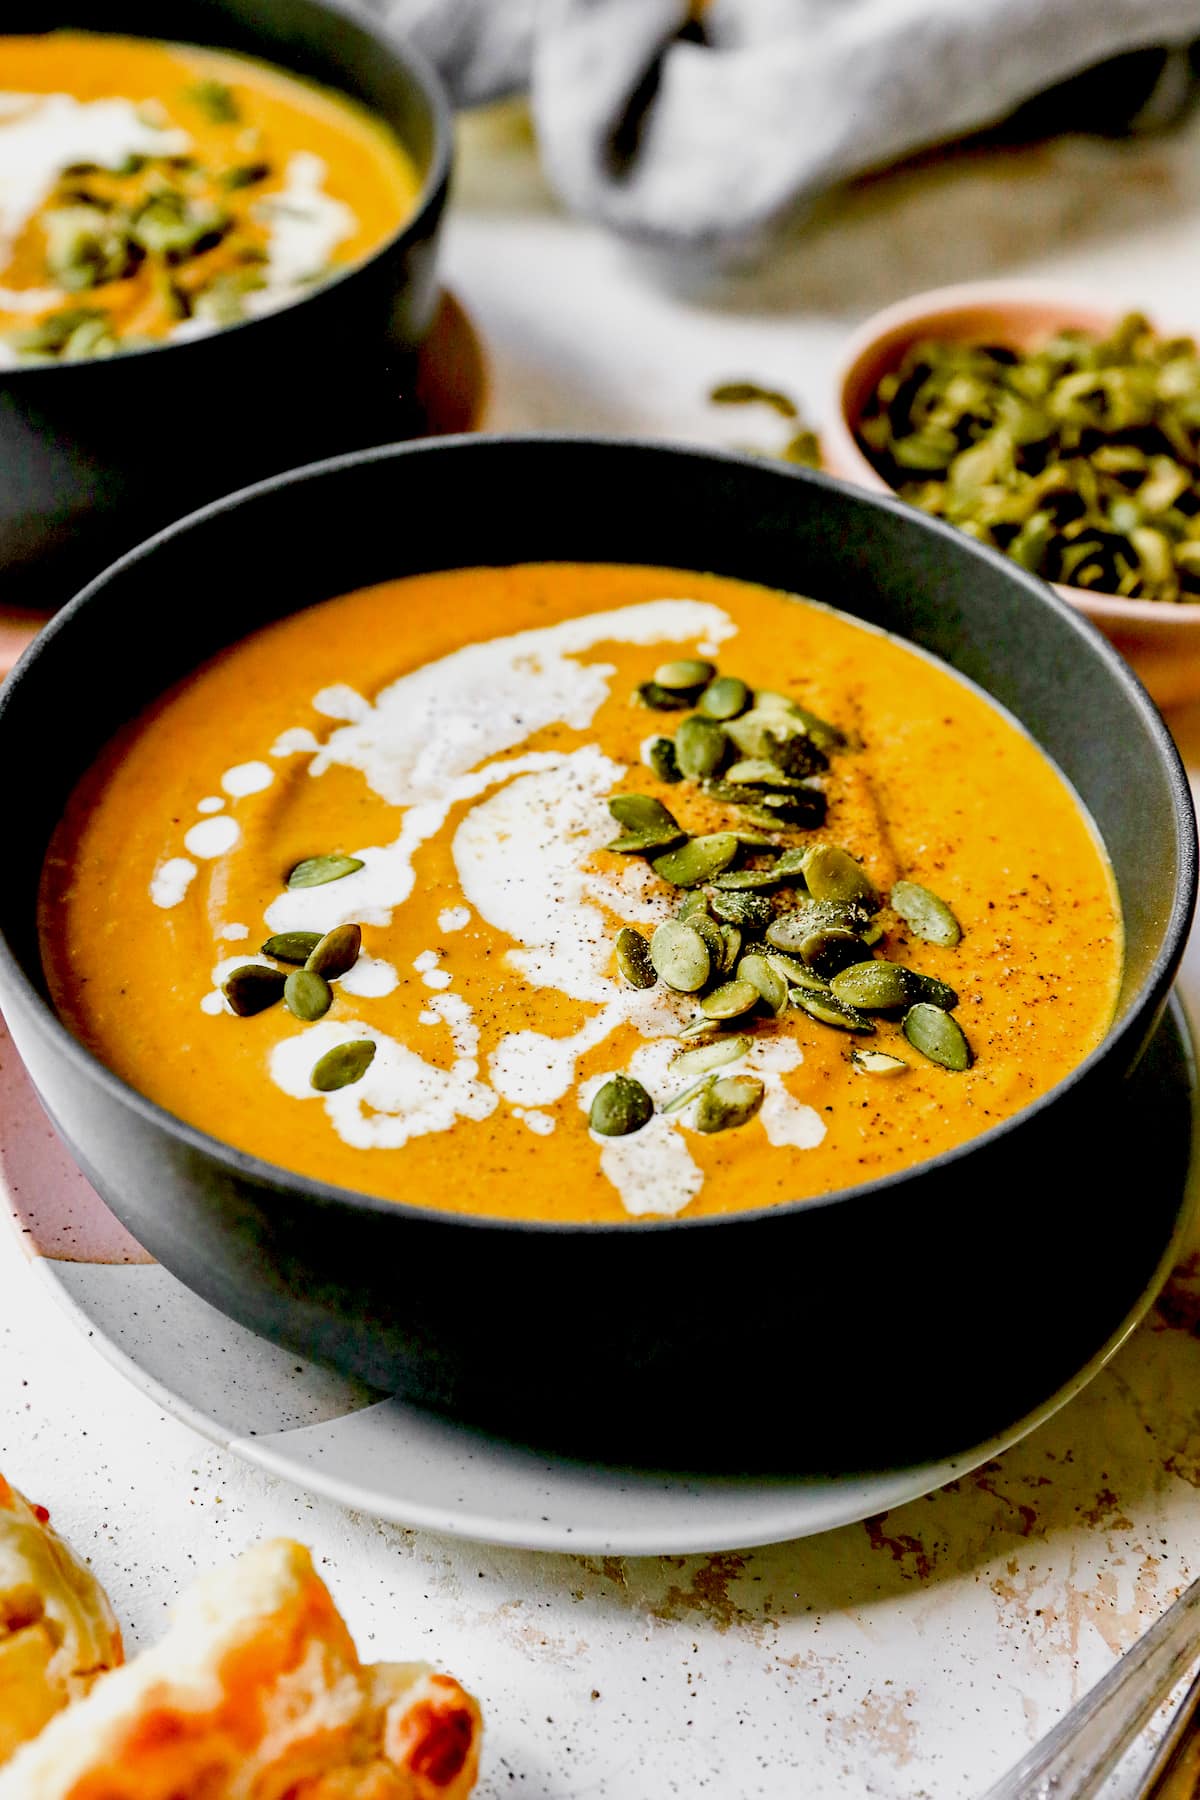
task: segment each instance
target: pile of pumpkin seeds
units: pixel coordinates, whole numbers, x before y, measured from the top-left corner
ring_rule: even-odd
[[[234,195],[258,188],[273,175],[273,165],[262,156],[258,130],[246,128],[235,93],[224,84],[209,79],[188,89],[183,99],[213,123],[228,128],[228,143],[217,162],[207,167],[192,155],[130,156],[117,170],[79,163],[65,171],[38,216],[44,243],[44,283],[79,296],[137,277],[171,320],[197,318],[221,326],[246,317],[248,295],[264,287],[265,231],[230,202]],[[109,356],[149,341],[130,333],[119,338],[110,313],[103,307],[74,304],[6,334],[23,362],[72,361]],[[220,246],[219,269],[209,254]],[[150,121],[159,126],[164,119],[152,112]]]
[[[636,700],[652,710],[686,712],[673,733],[650,740],[646,760],[663,781],[722,802],[730,814],[728,828],[691,836],[662,801],[640,793],[619,793],[607,803],[621,831],[607,848],[617,854],[645,856],[656,876],[682,891],[678,910],[648,937],[631,927],[621,928],[614,943],[617,969],[626,983],[642,990],[661,982],[676,993],[696,996],[698,1012],[679,1034],[685,1045],[671,1066],[681,1085],[660,1109],[668,1115],[695,1101],[694,1126],[705,1133],[738,1127],[756,1114],[765,1092],[757,1076],[727,1071],[751,1049],[755,1022],[805,1019],[852,1036],[873,1037],[882,1022],[897,1022],[908,1046],[946,1071],[969,1069],[974,1055],[954,1012],[960,997],[947,983],[874,954],[884,934],[884,902],[861,863],[842,846],[822,841],[787,844],[786,833],[821,826],[826,800],[818,780],[833,755],[853,749],[845,733],[783,694],[751,688],[702,659],[664,663],[637,691]],[[932,891],[912,881],[896,881],[889,897],[891,910],[918,940],[949,948],[960,942],[961,928],[950,907]],[[627,1075],[611,1076],[592,1099],[588,1122],[601,1136],[627,1135],[648,1123],[655,1105],[642,1085]],[[904,1055],[855,1045],[849,1059],[863,1075],[896,1076],[910,1066]]]
[[[1200,602],[1200,352],[1192,338],[1158,338],[1142,316],[1131,313],[1106,337],[1066,329],[1032,350],[941,340],[918,341],[879,383],[858,424],[860,445],[882,476],[905,499],[1005,552],[1024,567],[1052,581],[1123,597],[1170,602]]]
[[[356,964],[363,944],[360,925],[346,922],[325,933],[297,931],[274,934],[261,945],[261,954],[285,968],[247,962],[232,970],[221,986],[231,1011],[240,1018],[254,1016],[281,1002],[294,1017],[305,1023],[315,1022],[329,1012],[334,1000],[333,984]],[[358,1039],[333,1047],[318,1060],[310,1074],[311,1086],[319,1092],[332,1092],[360,1081],[374,1057],[376,1046],[371,1039]],[[349,875],[363,866],[361,859],[337,853],[306,858],[291,869],[286,882],[290,890],[319,886]]]

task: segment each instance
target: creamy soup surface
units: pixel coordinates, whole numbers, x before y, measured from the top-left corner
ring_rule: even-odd
[[[316,606],[237,643],[159,701],[116,740],[79,787],[51,847],[43,879],[42,948],[53,999],[73,1030],[118,1075],[172,1112],[239,1148],[319,1179],[419,1205],[518,1218],[601,1222],[723,1213],[819,1194],[915,1164],[990,1128],[1054,1085],[1102,1039],[1112,1017],[1121,969],[1121,926],[1111,873],[1090,823],[1063,777],[1003,712],[941,664],[830,609],[728,579],[640,566],[536,565],[432,574],[384,584]],[[353,965],[300,993],[302,1017],[278,991],[316,937],[344,924],[362,928]],[[903,1005],[853,1006],[866,959],[911,971]],[[749,692],[643,688],[683,659],[744,682]],[[660,802],[673,823],[620,851],[622,795]],[[849,873],[873,898],[835,904],[826,889]]]
[[[373,251],[412,213],[422,183],[414,164],[389,129],[352,102],[250,57],[126,37],[57,31],[35,36],[0,36],[0,367],[94,357],[161,341],[195,336],[272,310]]]

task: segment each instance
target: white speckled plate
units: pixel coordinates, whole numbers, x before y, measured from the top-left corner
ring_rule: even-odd
[[[1124,1319],[1105,1321],[1081,1355],[1081,1367],[1070,1381],[1001,1435],[944,1460],[876,1473],[764,1479],[631,1470],[555,1458],[448,1422],[293,1356],[226,1319],[147,1257],[94,1193],[53,1133],[7,1035],[0,1024],[0,1201],[25,1241],[35,1270],[99,1349],[158,1404],[251,1463],[345,1504],[397,1523],[521,1548],[629,1555],[713,1552],[811,1535],[894,1508],[962,1476],[1024,1436],[1074,1396],[1118,1349],[1151,1305],[1186,1229],[1197,1184],[1195,1166],[1153,1280]],[[1175,1000],[1162,1029],[1169,1034],[1176,1119],[1184,1122],[1196,1075],[1192,1035]]]

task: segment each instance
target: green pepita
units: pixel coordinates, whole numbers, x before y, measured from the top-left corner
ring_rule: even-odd
[[[970,1045],[960,1025],[949,1013],[930,1003],[920,1002],[912,1007],[905,1016],[902,1025],[905,1037],[922,1055],[939,1066],[953,1072],[962,1072],[970,1068],[974,1059]]]
[[[364,867],[362,859],[340,853],[333,853],[304,859],[293,867],[287,877],[287,887],[292,890],[319,886],[345,877]]]
[[[804,782],[800,779],[784,773],[777,765],[762,758],[750,757],[733,762],[725,771],[725,778],[729,783],[753,786],[761,786],[784,791],[804,788]]]
[[[736,979],[720,985],[704,996],[700,1003],[700,1010],[706,1017],[724,1020],[739,1017],[753,1009],[761,998],[758,988],[747,980]]]
[[[653,739],[646,750],[646,759],[650,768],[659,779],[668,784],[676,784],[682,777],[678,766],[673,740],[663,735]]]
[[[779,874],[777,865],[770,868],[756,869],[731,870],[713,879],[713,886],[724,891],[750,891],[778,886],[786,877]]]
[[[880,902],[873,885],[861,864],[845,850],[836,845],[822,844],[811,847],[805,857],[803,865],[804,878],[811,894],[818,901],[861,904],[872,913],[878,911]]]
[[[333,928],[314,945],[305,963],[306,969],[329,981],[338,979],[352,968],[359,958],[362,942],[361,928],[357,924],[347,923]]]
[[[849,1032],[873,1034],[876,1028],[867,1016],[836,1000],[830,992],[817,992],[806,988],[796,987],[790,991],[790,1003],[820,1023]]]
[[[671,1074],[685,1081],[709,1074],[745,1055],[749,1050],[753,1041],[749,1035],[741,1034],[719,1038],[716,1042],[681,1052],[675,1057],[670,1067]]]
[[[707,895],[702,890],[693,890],[686,893],[678,909],[677,916],[680,920],[689,920],[698,914],[707,916],[709,908]]]
[[[659,801],[649,796],[634,793],[614,795],[608,802],[610,813],[625,829],[621,836],[605,847],[610,850],[630,853],[665,847],[676,842],[684,835],[676,820]]]
[[[272,935],[261,946],[262,953],[278,961],[303,966],[321,941],[321,934],[314,932],[303,932],[299,931]]]
[[[629,927],[623,927],[618,934],[615,947],[615,954],[618,970],[627,983],[634,988],[646,989],[655,986],[657,977],[650,955],[650,948],[645,938],[637,931]]]
[[[365,1074],[376,1054],[376,1045],[371,1039],[358,1039],[335,1046],[318,1059],[310,1074],[310,1085],[319,1092],[332,1092],[357,1083]]]
[[[652,866],[657,876],[680,887],[694,887],[711,880],[730,866],[739,852],[738,841],[729,833],[716,833],[693,838],[653,859]]]
[[[665,711],[683,711],[690,703],[689,695],[664,688],[653,682],[644,682],[636,689],[634,699],[652,710]]]
[[[722,975],[728,974],[736,965],[742,944],[742,933],[738,926],[727,922],[722,922],[719,928],[722,936],[723,950],[720,966],[717,972]]]
[[[798,986],[808,991],[823,992],[829,989],[829,982],[816,972],[795,959],[777,952],[767,952],[767,960],[772,969],[785,980],[789,987]]]
[[[959,1005],[959,995],[951,986],[935,978],[911,969],[909,975],[913,1000],[931,1004],[948,1012]]]
[[[667,919],[656,928],[650,943],[650,956],[654,969],[666,985],[678,992],[697,992],[706,984],[711,972],[711,956],[703,938],[691,923]]]
[[[681,1110],[699,1095],[710,1083],[715,1078],[705,1074],[677,1092],[661,1105],[660,1111],[665,1115],[671,1115]]]
[[[713,913],[722,923],[739,927],[748,931],[757,932],[765,930],[772,917],[771,902],[760,894],[742,891],[727,891],[718,889],[713,892],[709,901]]]
[[[324,1016],[329,1010],[333,1001],[333,992],[324,976],[308,968],[295,969],[287,976],[284,989],[284,1001],[289,1011],[297,1018],[306,1022],[312,1022]]]
[[[708,718],[725,721],[736,717],[744,711],[750,702],[750,691],[745,683],[736,677],[718,676],[705,689],[696,702],[697,710]]]
[[[889,1076],[897,1075],[905,1071],[909,1066],[904,1060],[890,1054],[870,1049],[864,1050],[855,1046],[850,1049],[850,1063],[860,1073]]]
[[[960,941],[962,934],[960,925],[950,907],[934,893],[920,884],[902,880],[893,884],[890,898],[892,908],[918,938],[945,947],[953,947]]]
[[[282,999],[286,979],[282,972],[259,964],[247,963],[233,970],[222,984],[222,991],[232,1011],[240,1017],[251,1017],[266,1010]]]
[[[864,961],[847,967],[832,976],[830,986],[834,997],[845,1004],[867,1012],[897,1010],[910,1004],[915,994],[909,971],[899,965],[879,959]]]
[[[694,1122],[698,1131],[708,1134],[739,1127],[752,1119],[761,1107],[765,1091],[762,1081],[751,1075],[733,1075],[714,1079],[700,1095]]]
[[[681,722],[676,732],[674,742],[677,763],[682,775],[692,780],[700,780],[715,775],[728,752],[728,742],[724,726],[715,720],[706,718],[699,714],[691,714]]]
[[[674,691],[690,691],[704,687],[712,680],[716,672],[713,663],[699,659],[678,659],[663,663],[654,671],[653,682],[659,687]]]
[[[754,987],[762,1001],[778,1016],[786,1009],[788,1002],[788,982],[781,973],[771,966],[771,959],[759,953],[753,952],[742,957],[738,965],[737,974],[739,980]]]
[[[613,1137],[629,1135],[645,1126],[653,1115],[654,1106],[650,1096],[640,1082],[626,1075],[617,1074],[610,1077],[597,1091],[591,1103],[588,1119],[590,1129],[599,1135]]]

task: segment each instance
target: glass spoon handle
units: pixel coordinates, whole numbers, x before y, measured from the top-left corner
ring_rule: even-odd
[[[983,1796],[983,1800],[1091,1800],[1165,1697],[1200,1656],[1200,1583],[1198,1579],[1044,1738]]]

